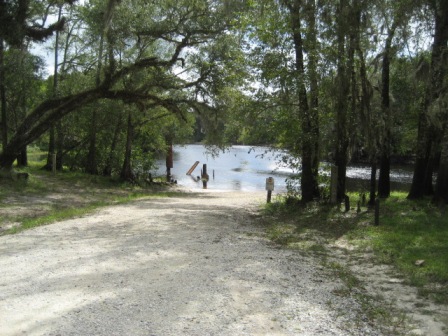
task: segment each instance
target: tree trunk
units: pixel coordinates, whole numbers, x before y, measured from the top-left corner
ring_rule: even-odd
[[[309,125],[308,132],[310,141],[308,145],[309,149],[311,171],[309,174],[310,185],[309,186],[310,194],[306,199],[320,198],[320,193],[318,185],[319,163],[319,139],[320,135],[319,122],[318,97],[319,99],[318,76],[317,70],[318,62],[318,46],[316,28],[316,15],[315,0],[307,1],[307,15],[305,16],[308,28],[307,34],[308,56],[308,72],[310,91],[310,101],[309,116],[306,124]]]
[[[361,49],[358,37],[357,42],[357,50],[360,63],[360,75],[362,91],[361,98],[360,115],[362,128],[366,137],[366,144],[371,166],[370,187],[368,204],[371,208],[375,205],[376,193],[376,183],[377,161],[377,140],[373,125],[371,106],[371,102],[372,94],[369,88],[369,81],[368,81],[364,55]]]
[[[417,147],[417,154],[412,183],[408,198],[413,199],[421,198],[432,191],[432,176],[433,162],[434,140],[438,138],[438,129],[429,123],[428,118],[428,112],[431,106],[440,96],[444,87],[444,78],[446,74],[446,59],[448,36],[448,1],[444,0],[438,0],[434,2],[435,25],[434,38],[432,49],[430,72],[430,82],[428,83],[424,101],[420,109],[418,130]]]
[[[64,146],[64,132],[63,125],[61,120],[59,120],[56,124],[56,168],[58,171],[62,171],[63,169]]]
[[[48,149],[47,162],[43,169],[51,171],[53,170],[53,154],[56,153],[56,146],[55,127],[53,124],[50,130],[49,147]],[[55,46],[54,63],[53,90],[52,94],[55,99],[57,95],[58,81],[58,58],[59,36],[59,31],[57,31],[56,34]],[[62,5],[59,6],[58,20],[61,20],[62,9]]]
[[[53,162],[53,158],[52,156],[54,152],[55,154],[55,129],[52,125],[49,131],[49,141],[47,158],[47,162],[43,168],[44,169],[48,171],[52,171]]]
[[[97,134],[97,112],[95,107],[93,107],[89,136],[89,148],[86,160],[86,172],[93,175],[98,175],[97,152],[96,144]]]
[[[381,148],[380,173],[378,183],[378,195],[382,198],[386,198],[390,196],[390,164],[392,119],[390,105],[390,66],[391,48],[392,40],[394,36],[397,24],[397,19],[395,18],[391,28],[389,30],[385,45],[385,49],[383,54],[382,67],[382,89],[381,91],[382,103],[381,103],[384,121],[384,134]]]
[[[337,198],[339,202],[345,199],[346,187],[346,170],[348,158],[348,148],[349,142],[347,132],[347,117],[348,99],[350,88],[349,77],[347,73],[346,58],[346,49],[345,45],[346,41],[346,35],[348,30],[347,21],[348,15],[345,15],[349,4],[344,0],[340,0],[337,10],[337,42],[338,48],[337,71],[337,77],[336,81],[338,90],[336,104],[336,139],[335,160],[335,164],[338,168]]]
[[[319,198],[319,193],[317,177],[318,177],[318,139],[319,131],[317,109],[317,90],[316,75],[313,79],[313,100],[312,104],[313,110],[309,107],[305,79],[306,75],[305,70],[303,51],[303,43],[301,29],[301,15],[300,11],[302,6],[302,0],[295,0],[288,7],[291,17],[291,26],[295,52],[296,78],[298,89],[298,96],[302,131],[301,140],[301,157],[302,169],[301,180],[302,202],[306,203],[311,201],[315,198]],[[309,17],[314,16],[314,10],[313,13],[309,13],[308,18],[309,23],[313,24],[313,20]],[[310,66],[315,67],[315,61]],[[311,75],[313,70],[310,70]]]
[[[17,158],[17,166],[20,167],[24,167],[28,166],[28,159],[27,150],[27,146],[25,146],[20,152],[20,153]]]
[[[448,128],[445,128],[444,136],[442,142],[442,147],[440,161],[435,189],[434,197],[433,199],[435,203],[441,203],[448,204]]]
[[[3,39],[0,38],[0,96],[1,120],[0,127],[1,125],[2,148],[6,148],[8,141],[8,128],[7,113],[6,90],[4,80],[5,80],[4,71],[4,44]]]
[[[371,168],[370,187],[369,200],[368,204],[371,208],[372,207],[375,205],[376,193],[376,178],[377,166],[376,162],[372,162],[371,164]]]
[[[96,139],[97,141],[97,124],[98,114],[95,106],[93,109],[90,127],[89,140],[89,148],[87,156],[86,168],[86,172],[93,175],[98,175]],[[104,39],[106,32],[106,28],[104,28],[100,36],[98,55],[98,63],[96,71],[96,86],[99,87],[101,80],[102,67],[104,46]],[[106,27],[108,23],[104,23]]]
[[[112,164],[118,142],[119,136],[121,130],[122,122],[122,118],[121,113],[118,117],[118,121],[117,121],[112,140],[109,155],[105,166],[103,171],[103,175],[106,176],[111,176],[112,174]]]
[[[134,175],[132,171],[131,160],[132,148],[132,144],[134,133],[134,131],[132,121],[132,113],[130,109],[128,113],[127,130],[127,134],[125,154],[124,161],[122,169],[120,176],[122,180],[128,180],[132,181],[134,179]]]

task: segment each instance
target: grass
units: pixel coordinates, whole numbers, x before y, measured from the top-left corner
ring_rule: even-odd
[[[407,194],[400,192],[393,192],[389,198],[380,202],[380,226],[374,226],[374,212],[362,206],[359,214],[353,206],[359,200],[360,196],[356,194],[350,194],[352,209],[346,213],[334,207],[324,204],[312,204],[305,207],[285,200],[281,198],[272,203],[267,205],[264,211],[265,216],[274,216],[276,224],[268,227],[268,235],[273,241],[292,248],[298,248],[309,251],[313,249],[325,252],[325,247],[328,242],[344,239],[361,249],[373,250],[378,262],[392,264],[403,275],[407,282],[418,287],[421,294],[429,297],[439,303],[448,304],[448,216],[445,209],[438,208],[431,204],[430,200],[413,201],[406,199]],[[424,260],[423,266],[416,266],[416,260]],[[315,240],[317,236],[321,237],[319,242]]]
[[[422,293],[431,296],[436,302],[448,303],[448,217],[445,211],[433,206],[429,200],[415,201],[406,200],[404,193],[393,193],[390,198],[380,204],[380,225],[358,228],[350,233],[349,237],[359,245],[367,244],[372,247],[381,262],[393,264],[406,276],[410,283],[419,287]],[[418,260],[424,260],[423,266],[415,266]]]
[[[49,172],[40,169],[44,163],[35,161],[30,163],[29,167],[23,168],[18,171],[30,173],[28,181],[14,181],[7,179],[0,179],[0,235],[13,234],[31,228],[56,222],[62,220],[82,216],[105,206],[124,203],[144,197],[167,197],[180,194],[171,191],[167,188],[161,187],[144,187],[101,176],[96,176],[75,172],[59,172],[55,175]]]

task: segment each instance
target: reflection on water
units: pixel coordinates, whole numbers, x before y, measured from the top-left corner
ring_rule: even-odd
[[[191,188],[202,188],[202,182],[196,182],[185,174],[196,161],[201,161],[191,175],[200,177],[203,164],[207,164],[207,171],[210,178],[208,185],[208,189],[221,190],[240,190],[244,191],[259,190],[265,190],[265,179],[270,176],[276,177],[277,186],[276,191],[286,191],[285,176],[276,171],[278,167],[276,156],[281,152],[275,153],[269,152],[266,147],[233,146],[228,150],[216,157],[208,154],[203,145],[188,145],[186,146],[174,146],[174,166],[171,170],[173,178],[177,180],[179,184]],[[157,174],[162,175],[166,173],[165,160],[160,160]],[[288,175],[293,172],[289,171]]]
[[[234,146],[225,152],[216,157],[209,155],[203,145],[189,145],[185,146],[174,146],[174,166],[171,171],[174,179],[181,185],[193,189],[202,189],[202,181],[196,182],[192,177],[185,174],[196,161],[201,161],[191,175],[200,177],[203,164],[207,164],[207,171],[210,177],[208,184],[208,189],[217,190],[223,190],[260,191],[265,190],[265,182],[267,177],[275,177],[275,191],[280,192],[286,191],[286,184],[285,179],[294,173],[291,169],[278,163],[282,152],[271,152],[267,147]],[[370,167],[364,166],[352,166],[347,169],[347,180],[349,189],[368,189],[370,174]],[[408,190],[412,177],[412,172],[404,167],[400,167],[391,171],[391,184],[393,189]],[[164,159],[158,162],[159,168],[156,173],[163,176],[166,171]],[[321,167],[325,170],[328,164],[323,163]]]

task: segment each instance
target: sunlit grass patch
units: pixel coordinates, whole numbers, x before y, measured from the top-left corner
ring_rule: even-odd
[[[361,248],[367,248],[374,251],[377,261],[394,265],[406,278],[408,282],[419,287],[422,293],[432,297],[438,302],[448,303],[448,216],[445,210],[435,207],[429,199],[417,201],[411,201],[406,198],[407,194],[402,192],[392,192],[391,196],[387,199],[380,201],[380,226],[374,226],[374,211],[365,206],[358,210],[356,205],[361,199],[361,195],[354,193],[350,193],[351,208],[349,212],[343,211],[343,207],[320,205],[305,206],[280,199],[275,203],[267,206],[265,212],[270,216],[276,216],[276,228],[277,236],[272,240],[295,246],[305,248],[313,243],[305,244],[306,238],[302,234],[308,230],[314,230],[330,241],[342,238]]]

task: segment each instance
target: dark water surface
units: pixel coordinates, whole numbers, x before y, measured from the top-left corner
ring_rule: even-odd
[[[286,178],[292,175],[294,171],[281,165],[279,158],[282,152],[271,152],[267,147],[235,146],[216,157],[209,155],[203,145],[187,145],[185,146],[174,146],[174,166],[171,170],[174,179],[181,185],[191,189],[202,189],[202,182],[195,182],[191,176],[185,174],[196,161],[200,162],[191,175],[196,177],[201,175],[202,164],[207,164],[207,171],[210,177],[208,184],[208,190],[226,190],[259,191],[265,190],[266,177],[271,177],[275,178],[275,192],[286,192]],[[370,174],[370,167],[364,166],[350,166],[347,170],[347,177],[348,189],[355,190],[368,189]],[[412,171],[405,167],[393,167],[391,171],[391,187],[395,190],[408,190],[412,179]],[[165,160],[159,160],[159,168],[156,173],[163,176],[166,172]],[[329,166],[323,162],[322,167]]]

